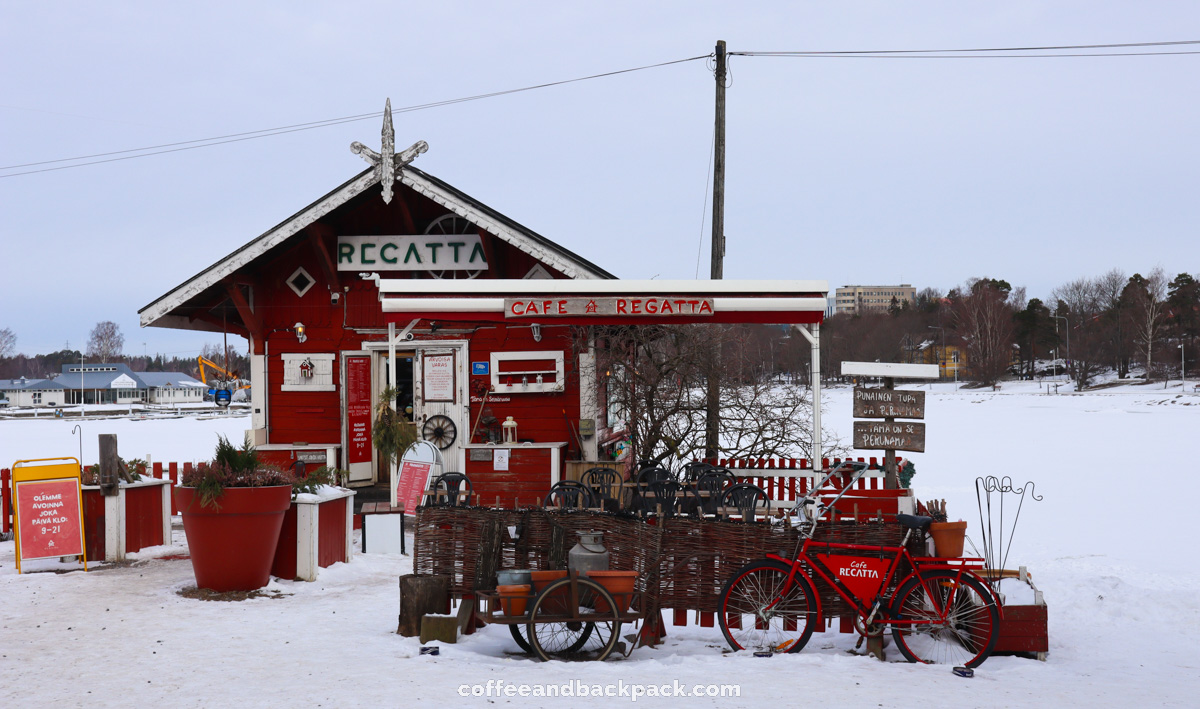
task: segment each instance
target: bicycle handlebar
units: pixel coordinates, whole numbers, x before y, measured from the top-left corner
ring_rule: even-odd
[[[844,461],[836,466],[818,483],[814,485],[810,492],[798,501],[791,511],[791,516],[801,516],[807,521],[815,524],[824,512],[829,509],[841,499],[866,472],[869,468],[868,463],[857,461]],[[842,472],[846,467],[854,471],[850,480],[847,484],[828,504],[820,505],[815,514],[810,517],[804,506],[815,503],[820,490],[836,475]]]

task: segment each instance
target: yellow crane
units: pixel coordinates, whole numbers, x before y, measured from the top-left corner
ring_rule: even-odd
[[[201,381],[215,390],[220,389],[248,389],[252,386],[249,381],[244,380],[235,372],[230,371],[200,355],[197,359]],[[210,384],[207,379],[206,367],[226,378],[222,380],[216,379]]]

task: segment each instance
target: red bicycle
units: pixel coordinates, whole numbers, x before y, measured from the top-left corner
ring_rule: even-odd
[[[901,544],[897,547],[813,541],[819,519],[866,472],[866,464],[854,462],[837,467],[791,510],[799,519],[800,539],[792,559],[772,553],[741,568],[726,582],[718,602],[719,625],[733,649],[780,653],[801,651],[824,616],[813,578],[818,576],[850,605],[857,615],[855,626],[862,635],[880,635],[890,626],[897,647],[909,661],[977,667],[987,659],[996,642],[1000,612],[989,586],[975,572],[983,567],[983,559],[915,557],[906,549],[913,532],[926,530],[932,518],[900,514],[896,519],[906,530]],[[818,490],[848,468],[855,470],[850,483],[831,501],[821,506],[817,501]],[[896,583],[901,563],[906,561],[911,571]]]

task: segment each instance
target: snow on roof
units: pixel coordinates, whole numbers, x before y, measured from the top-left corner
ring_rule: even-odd
[[[0,391],[25,391],[48,390],[63,390],[65,387],[56,381],[47,379],[27,379],[23,377],[19,379],[8,379],[0,380]]]

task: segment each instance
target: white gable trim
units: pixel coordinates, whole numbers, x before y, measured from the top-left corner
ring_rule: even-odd
[[[369,169],[346,185],[189,280],[146,308],[140,315],[140,326],[180,327],[179,318],[166,316],[174,309],[220,281],[379,182],[378,171]],[[607,279],[604,275],[553,252],[536,241],[464,204],[457,198],[422,176],[401,168],[398,172],[399,181],[504,241],[573,279]]]
[[[323,200],[314,204],[288,221],[281,224],[180,286],[142,312],[140,322],[143,327],[164,324],[157,321],[176,307],[194,297],[289,238],[378,182],[378,176],[374,170],[368,170]]]
[[[531,256],[541,262],[549,265],[573,279],[601,279],[605,277],[551,251],[535,241],[516,231],[461,203],[452,195],[418,174],[405,170],[400,175],[400,181],[425,196]]]

